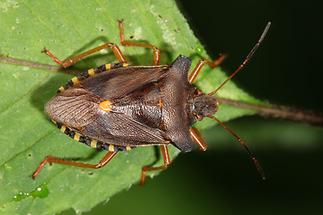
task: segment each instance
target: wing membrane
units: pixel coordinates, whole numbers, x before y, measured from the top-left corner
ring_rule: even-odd
[[[149,83],[155,82],[159,80],[165,73],[166,66],[160,66],[158,67],[136,67],[120,68],[114,69],[108,72],[99,74],[95,76],[82,81],[82,87],[88,90],[102,98],[109,99],[120,98],[145,85]]]

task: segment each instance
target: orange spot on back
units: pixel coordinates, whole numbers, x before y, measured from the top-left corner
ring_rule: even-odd
[[[112,102],[108,100],[104,101],[99,104],[100,109],[105,111],[108,112],[112,111],[112,104],[111,106]]]

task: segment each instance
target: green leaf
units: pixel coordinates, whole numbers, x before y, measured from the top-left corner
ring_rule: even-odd
[[[97,153],[85,146],[72,140],[57,129],[48,119],[43,111],[44,105],[56,92],[59,87],[71,78],[70,74],[52,72],[16,65],[0,64],[0,91],[1,95],[0,106],[0,210],[1,214],[53,214],[71,208],[78,212],[86,211],[101,202],[106,201],[116,193],[129,188],[139,180],[141,167],[156,161],[153,147],[136,149],[129,152],[121,153],[109,163],[108,167],[95,171],[58,165],[46,166],[35,182],[30,178],[31,174],[45,156],[49,154],[65,158],[76,158],[87,163],[95,163],[103,156],[104,152]],[[119,43],[117,21],[124,18],[126,37],[138,40],[146,40],[162,49],[162,63],[168,64],[180,54],[192,57],[194,66],[199,58],[196,54],[204,57],[208,57],[202,45],[196,38],[174,2],[170,0],[158,1],[135,0],[131,1],[125,0],[68,1],[60,0],[50,1],[14,0],[5,0],[0,2],[0,54],[38,63],[54,64],[49,58],[40,52],[45,46],[62,59],[76,54],[107,41]],[[204,69],[196,84],[206,92],[213,91],[227,76],[218,68],[213,70]],[[133,64],[152,64],[151,50],[133,47],[121,48]],[[222,97],[254,103],[260,102],[229,82],[219,94]],[[85,69],[116,60],[110,53],[101,52],[84,60],[76,65],[76,69]],[[243,110],[223,105],[218,112],[218,117],[224,121],[254,112],[248,110]],[[207,120],[198,124],[200,128],[209,127],[213,123]],[[179,151],[171,148],[173,158]]]

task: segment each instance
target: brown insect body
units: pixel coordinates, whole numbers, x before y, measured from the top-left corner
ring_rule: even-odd
[[[107,43],[89,50],[74,57],[61,61],[48,50],[44,48],[44,52],[55,62],[65,68],[74,64],[89,55],[104,49],[111,49],[120,63],[114,64],[106,64],[96,68],[87,70],[77,77],[72,78],[66,85],[59,88],[59,93],[46,104],[45,110],[49,116],[57,125],[60,130],[74,139],[94,148],[108,151],[104,157],[96,164],[91,164],[73,161],[51,156],[46,156],[32,175],[34,179],[47,163],[56,163],[65,165],[96,169],[105,166],[119,151],[128,150],[134,147],[159,145],[163,156],[164,164],[158,167],[150,166],[143,166],[141,174],[141,184],[143,184],[147,172],[164,169],[171,163],[167,145],[172,144],[183,152],[189,152],[197,146],[204,151],[208,147],[197,129],[190,126],[197,120],[201,120],[205,117],[211,118],[221,125],[239,141],[246,149],[263,178],[264,174],[258,162],[245,143],[241,138],[213,115],[217,111],[218,103],[214,95],[219,90],[233,77],[238,73],[249,60],[261,43],[269,28],[269,22],[260,38],[241,65],[215,90],[208,94],[204,93],[196,88],[192,84],[204,65],[214,68],[222,62],[226,56],[222,55],[213,61],[201,59],[189,75],[188,75],[192,60],[184,56],[180,56],[170,65],[158,65],[160,60],[160,50],[151,44],[125,40],[123,22],[119,20],[120,39],[122,45],[149,48],[153,50],[153,60],[154,66],[128,66],[126,59],[123,55],[118,46],[112,43]]]
[[[190,59],[180,55],[170,66],[137,66],[121,67],[87,78],[59,93],[47,103],[45,110],[52,119],[58,123],[64,125],[86,137],[100,141],[106,144],[112,144],[118,146],[130,146],[132,147],[150,145],[172,144],[184,152],[190,151],[197,146],[193,141],[190,134],[190,127],[194,123],[196,118],[201,119],[206,113],[211,115],[215,112],[216,104],[214,97],[208,96],[198,90],[188,82],[188,74],[191,63]],[[108,112],[100,109],[99,104],[106,100],[111,101],[112,110]],[[207,105],[208,101],[212,105]]]

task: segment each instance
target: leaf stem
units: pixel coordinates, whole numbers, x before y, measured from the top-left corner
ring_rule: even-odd
[[[50,65],[27,60],[24,60],[7,56],[1,55],[0,56],[0,63],[10,64],[22,66],[26,66],[32,68],[44,70],[55,72],[67,72],[71,73],[75,72],[79,72],[79,70],[67,70],[59,66]]]
[[[225,98],[221,98],[217,97],[218,100],[220,104],[225,104],[244,109],[249,109],[254,110],[258,113],[257,114],[262,116],[267,117],[277,118],[289,120],[297,122],[308,123],[314,125],[318,125],[322,126],[323,124],[323,114],[311,111],[299,109],[291,107],[279,105],[267,104],[254,104],[241,101],[233,100]]]

